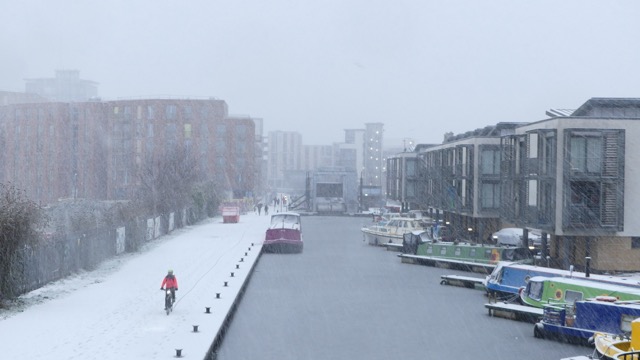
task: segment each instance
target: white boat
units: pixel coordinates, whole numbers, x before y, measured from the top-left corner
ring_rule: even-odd
[[[399,244],[403,244],[403,234],[418,230],[424,230],[423,223],[418,219],[403,217],[396,217],[384,222],[378,223],[361,229],[364,239],[364,241],[371,245]]]

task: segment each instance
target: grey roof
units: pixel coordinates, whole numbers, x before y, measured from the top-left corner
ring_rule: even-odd
[[[640,117],[640,98],[592,98],[587,101],[571,114],[571,116],[594,117],[631,118]]]
[[[575,109],[551,109],[545,112],[545,114],[550,117],[567,117],[572,115],[575,111]]]

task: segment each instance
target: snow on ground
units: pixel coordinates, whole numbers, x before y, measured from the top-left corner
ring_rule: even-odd
[[[95,271],[80,273],[24,295],[9,309],[0,309],[0,337],[3,343],[0,359],[145,359],[174,357],[177,349],[182,349],[182,355],[194,358],[203,358],[260,250],[265,230],[269,223],[269,216],[250,214],[242,215],[238,224],[224,224],[218,217],[197,225],[177,230],[171,234],[149,243],[139,252],[120,256],[105,262]],[[168,269],[173,269],[179,284],[174,312],[167,316],[164,311],[164,300],[160,285]],[[206,306],[211,308],[211,314],[204,313]],[[193,325],[198,325],[199,332],[193,332]]]

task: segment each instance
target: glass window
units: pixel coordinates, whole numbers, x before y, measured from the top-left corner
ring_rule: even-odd
[[[497,150],[483,150],[481,154],[481,171],[483,175],[496,175],[500,174],[500,152]]]
[[[415,176],[416,174],[416,162],[412,160],[407,160],[406,165],[406,175],[409,176]]]
[[[153,106],[152,105],[148,105],[147,108],[147,119],[154,119],[155,117],[155,111]]]
[[[176,105],[167,105],[165,109],[166,114],[165,115],[167,119],[175,119],[177,115],[177,109]]]
[[[529,282],[528,287],[529,290],[528,295],[532,299],[540,301],[542,297],[542,295],[544,288],[544,283],[542,282]]]
[[[499,183],[483,183],[481,187],[481,204],[482,208],[488,209],[499,208],[500,204],[500,187]]]
[[[530,133],[532,134],[529,134],[529,158],[537,158],[538,156],[538,134],[534,133]]]
[[[537,206],[537,180],[529,180],[528,183],[528,205],[531,206]]]
[[[570,140],[570,152],[569,156],[572,171],[591,173],[601,173],[602,155],[602,138],[594,136],[572,136]]]
[[[582,300],[583,294],[580,292],[575,291],[571,290],[566,290],[565,293],[565,301],[570,304],[574,304],[576,300],[577,301]]]

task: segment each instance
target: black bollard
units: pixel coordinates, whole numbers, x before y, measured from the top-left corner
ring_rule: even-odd
[[[174,356],[178,358],[182,357],[182,349],[175,349],[176,353],[176,356]]]
[[[225,281],[224,284],[225,288],[226,287],[228,286],[228,282]]]
[[[243,258],[242,259],[241,257],[240,262],[243,262]]]
[[[230,275],[232,277],[234,277],[234,273],[232,271]]]
[[[210,307],[205,307],[205,312],[206,314],[210,314],[211,312],[210,311]]]
[[[239,264],[236,264],[236,269],[239,269]]]
[[[249,253],[245,252],[245,256],[249,255],[247,254]]]
[[[193,325],[193,332],[198,332],[198,325]]]
[[[216,298],[219,299],[220,297],[220,293],[216,293]]]
[[[251,248],[251,247],[249,247],[248,249],[250,252]]]

